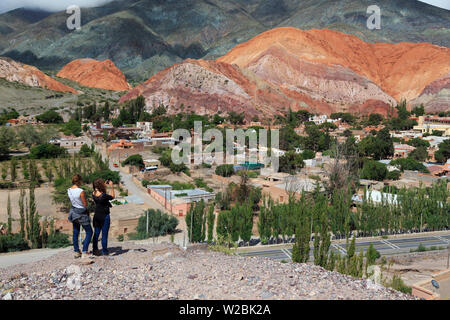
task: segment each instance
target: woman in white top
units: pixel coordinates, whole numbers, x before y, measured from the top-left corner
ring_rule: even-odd
[[[84,190],[79,187],[82,185],[82,180],[81,176],[77,174],[72,179],[73,186],[67,190],[69,198],[72,204],[72,206],[70,210],[68,219],[73,223],[73,243],[75,255],[75,258],[84,257],[88,256],[89,243],[90,244],[92,238],[93,232],[89,215],[87,209],[88,204],[86,199]],[[83,242],[82,254],[80,251],[78,238],[79,240],[80,229],[82,225],[86,233],[86,236]]]

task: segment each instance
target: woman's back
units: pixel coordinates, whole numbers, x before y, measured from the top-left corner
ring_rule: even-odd
[[[73,207],[78,208],[85,208],[85,207],[81,198],[81,194],[84,190],[78,187],[76,188],[69,188],[67,191],[68,195]]]

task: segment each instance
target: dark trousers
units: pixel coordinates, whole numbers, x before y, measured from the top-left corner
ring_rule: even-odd
[[[96,251],[98,250],[98,241],[100,233],[102,234],[101,242],[102,244],[102,253],[104,254],[108,254],[108,248],[107,250],[108,242],[108,236],[110,225],[110,216],[111,215],[107,214],[104,221],[102,226],[95,226],[95,229],[93,239],[93,250]]]
[[[92,238],[93,232],[91,225],[90,224],[88,225],[83,225],[83,229],[85,230],[86,234],[85,238],[83,242],[83,253],[87,253],[89,248],[89,244],[90,244]],[[73,242],[74,250],[75,252],[79,252],[79,236],[81,227],[80,223],[76,222],[72,222],[73,224]]]

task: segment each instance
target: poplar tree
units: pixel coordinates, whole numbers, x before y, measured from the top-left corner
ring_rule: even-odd
[[[10,193],[8,193],[7,206],[8,223],[8,234],[12,234],[12,219],[11,208]]]
[[[24,205],[25,191],[22,187],[20,190],[19,201],[19,206],[20,224],[20,234],[23,239],[25,239],[25,218]]]
[[[211,243],[213,240],[213,234],[215,219],[214,208],[214,204],[212,204],[211,206],[210,204],[208,211],[207,224],[208,228],[207,233],[207,237],[208,243]]]

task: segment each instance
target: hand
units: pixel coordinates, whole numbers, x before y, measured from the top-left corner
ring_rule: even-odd
[[[109,186],[113,187],[113,182],[110,180],[108,184],[109,184]]]

